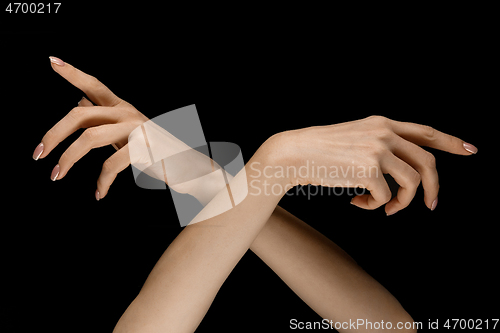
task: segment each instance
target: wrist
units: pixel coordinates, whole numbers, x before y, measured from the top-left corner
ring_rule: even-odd
[[[288,131],[275,134],[266,140],[257,151],[248,163],[246,168],[249,190],[249,194],[259,194],[279,196],[283,196],[290,188],[294,186],[287,174],[287,167],[290,163],[291,152],[290,154],[291,143],[290,140],[293,135]]]

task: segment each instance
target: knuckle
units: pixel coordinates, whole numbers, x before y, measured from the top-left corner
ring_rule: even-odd
[[[89,128],[85,130],[82,135],[83,140],[88,143],[91,144],[94,142],[95,142],[96,138],[99,134],[98,132],[100,132],[95,128]]]
[[[428,140],[432,140],[435,138],[436,130],[430,126],[426,125],[422,125],[422,133],[424,137]]]
[[[371,122],[369,125],[364,131],[363,135],[368,138],[372,140],[371,142],[381,142],[385,144],[395,139],[396,135],[388,123],[389,119],[379,116],[373,116],[372,120],[369,121]]]
[[[68,114],[69,117],[76,121],[79,121],[81,119],[82,113],[82,107],[76,107],[72,109]]]
[[[89,76],[89,80],[88,85],[90,89],[96,89],[100,87],[101,86],[101,82],[95,77],[93,76]]]
[[[99,91],[102,88],[102,84],[96,77],[92,76],[89,75],[85,82],[84,88],[82,90],[86,93],[95,93]]]
[[[130,115],[132,116],[132,120],[130,120],[130,131],[132,131],[143,124],[144,124],[144,121],[141,119],[136,118],[135,115]]]
[[[114,163],[112,158],[108,158],[103,164],[102,168],[102,172],[108,174],[116,174],[115,167],[115,163]]]
[[[436,160],[435,156],[431,153],[430,152],[426,152],[425,156],[423,160],[423,164],[427,167],[431,168],[435,168],[436,166]]]
[[[388,151],[387,147],[385,145],[381,144],[373,144],[371,148],[370,147],[371,162],[373,163],[377,163],[383,159],[386,155]]]
[[[375,133],[375,138],[381,141],[385,142],[389,141],[394,138],[395,134],[393,131],[386,127],[380,127]]]
[[[365,118],[368,120],[372,123],[376,125],[383,126],[387,125],[389,121],[390,120],[386,117],[378,115],[372,115],[372,116]]]

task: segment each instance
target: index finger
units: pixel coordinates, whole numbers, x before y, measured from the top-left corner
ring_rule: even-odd
[[[478,150],[476,147],[458,138],[435,129],[429,126],[407,122],[391,121],[390,124],[394,132],[401,137],[420,146],[425,146],[460,155],[467,155],[476,154]]]
[[[111,90],[94,77],[83,72],[69,64],[64,62],[60,59],[55,57],[49,57],[50,59],[52,68],[70,83],[84,92],[89,98],[94,103],[101,106],[116,106],[121,100]]]

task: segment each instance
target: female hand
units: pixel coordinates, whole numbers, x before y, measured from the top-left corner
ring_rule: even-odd
[[[107,145],[112,144],[118,151],[106,160],[103,165],[102,170],[97,182],[96,199],[101,199],[106,195],[111,184],[118,173],[127,167],[130,163],[127,141],[130,132],[149,119],[130,104],[114,95],[107,87],[95,78],[83,72],[55,57],[50,57],[52,68],[63,77],[86,94],[90,100],[82,99],[78,106],[74,108],[45,134],[40,143],[36,148],[33,154],[34,159],[44,158],[63,140],[78,129],[87,128],[76,141],[72,143],[61,156],[58,163],[51,172],[51,180],[59,180],[65,177],[72,166],[93,148],[101,147]],[[93,106],[90,101],[94,102],[98,106]]]
[[[418,146],[426,146],[460,155],[469,155],[477,153],[477,148],[457,138],[424,125],[394,121],[380,116],[373,116],[364,119],[328,126],[312,127],[280,133],[279,143],[280,155],[279,169],[284,170],[292,185],[302,185],[309,184],[336,187],[357,187],[369,189],[370,193],[354,197],[351,203],[365,209],[374,209],[384,204],[387,215],[391,215],[404,208],[412,201],[421,180],[424,191],[424,200],[427,207],[432,210],[436,209],[439,185],[434,155]],[[382,174],[390,174],[400,186],[397,195],[391,201],[391,192]]]
[[[33,154],[35,160],[46,157],[61,141],[80,128],[87,128],[82,134],[61,156],[51,175],[52,180],[62,179],[73,165],[91,149],[112,144],[118,151],[104,162],[101,173],[97,181],[96,200],[102,199],[106,195],[117,174],[126,168],[131,163],[150,176],[166,182],[166,171],[169,176],[168,186],[180,193],[189,193],[205,205],[221,189],[226,186],[226,181],[232,179],[219,165],[203,154],[196,151],[147,118],[130,104],[114,95],[109,89],[95,78],[56,58],[50,57],[52,68],[71,83],[85,93],[98,107],[85,98],[61,120],[47,132]],[[138,149],[146,139],[145,132],[149,133],[147,143],[157,151],[162,151],[168,156],[176,156],[176,158],[167,158],[151,165],[150,155],[147,149]],[[130,156],[130,148],[134,156]]]

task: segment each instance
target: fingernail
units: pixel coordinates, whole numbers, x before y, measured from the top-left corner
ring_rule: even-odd
[[[43,152],[44,147],[43,143],[40,143],[36,148],[34,151],[33,156],[33,158],[35,161],[39,159],[39,158]]]
[[[99,201],[100,199],[100,194],[98,190],[96,190],[95,195],[96,200]]]
[[[81,102],[87,98],[83,97],[82,97],[80,101],[79,100],[78,104],[79,106]]]
[[[431,207],[431,211],[433,211],[436,207],[438,203],[438,198],[437,198],[432,202]]]
[[[51,56],[50,58],[49,56],[50,62],[62,67],[63,66],[66,64],[60,59],[56,57]]]
[[[464,141],[463,145],[464,149],[471,153],[476,154],[478,151],[478,149],[473,145],[469,143],[465,143]]]
[[[53,169],[51,174],[51,178],[53,182],[54,181],[56,180],[58,175],[59,175],[60,169],[59,165],[57,164]]]
[[[396,213],[398,211],[395,211],[391,213],[386,213],[386,216],[390,216]]]

